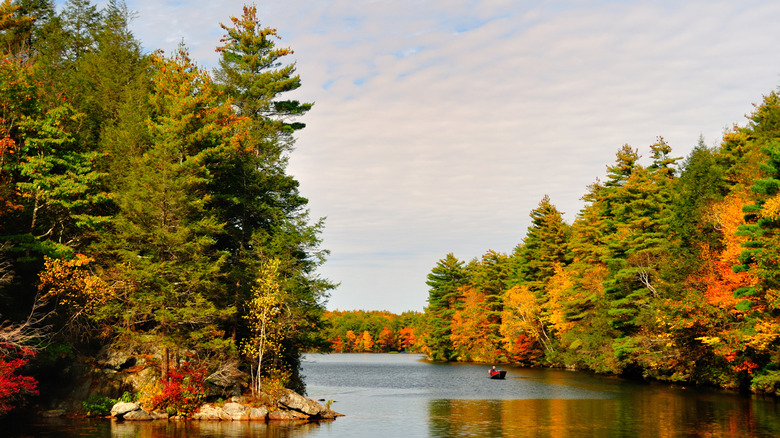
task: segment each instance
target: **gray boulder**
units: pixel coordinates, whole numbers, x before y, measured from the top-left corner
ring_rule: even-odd
[[[127,413],[141,409],[139,405],[135,403],[127,402],[117,402],[112,408],[110,413],[112,417],[120,418],[127,414]]]
[[[148,421],[154,419],[149,413],[142,409],[137,410],[131,411],[125,414],[123,417],[124,420],[135,421]]]
[[[192,419],[195,420],[213,421],[222,420],[226,420],[230,421],[232,418],[224,412],[222,408],[217,407],[210,404],[204,404],[192,415]]]
[[[263,406],[259,407],[249,407],[249,419],[255,421],[261,421],[259,420],[266,421],[269,412],[267,407]]]
[[[225,363],[216,371],[206,378],[206,389],[209,396],[227,397],[240,395],[246,385],[246,373],[239,370],[237,364],[233,363]]]
[[[232,420],[249,420],[249,408],[248,406],[233,402],[227,402],[222,408],[223,412],[227,415],[231,417]]]
[[[119,402],[112,407],[111,412],[111,416],[118,419],[137,421],[147,421],[153,419],[152,415],[151,415],[135,403],[123,402]]]
[[[341,415],[329,409],[315,401],[300,395],[291,390],[287,390],[285,394],[279,399],[279,404],[293,411],[296,411],[304,414],[314,419],[332,419]]]
[[[288,390],[283,396],[279,398],[279,403],[289,409],[301,412],[310,416],[316,416],[325,411],[327,409],[315,401],[302,396],[293,391]]]
[[[300,412],[289,410],[278,410],[269,412],[268,419],[274,421],[306,421],[310,419],[309,416]]]
[[[134,356],[134,352],[123,349],[113,349],[109,347],[104,347],[98,354],[97,359],[97,363],[101,368],[105,368],[117,371],[125,369],[135,365],[137,360]]]

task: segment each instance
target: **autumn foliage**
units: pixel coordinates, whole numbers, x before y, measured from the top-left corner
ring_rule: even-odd
[[[370,352],[396,352],[400,351],[411,352],[419,351],[418,333],[422,315],[418,313],[410,312],[399,315],[384,311],[336,311],[326,311],[324,318],[329,327],[326,332],[331,351],[340,353],[353,352],[365,353]]]
[[[152,410],[166,412],[170,415],[186,415],[195,410],[205,398],[206,392],[204,386],[205,369],[190,362],[185,361],[175,368],[170,370],[168,378],[155,384],[154,388],[147,390],[146,397],[142,402]]]
[[[27,397],[38,394],[38,383],[35,378],[19,374],[34,354],[30,350],[0,345],[0,352],[4,352],[3,357],[0,357],[0,416],[23,404]]]
[[[275,29],[261,25],[256,8],[248,6],[215,29],[225,31],[219,47],[219,66],[210,72],[201,68],[183,43],[169,52],[145,49],[129,29],[133,14],[122,1],[26,2],[0,1],[0,304],[0,339],[19,347],[49,348],[39,355],[3,359],[0,404],[35,393],[34,380],[21,377],[25,363],[33,363],[43,389],[54,383],[73,384],[69,360],[87,361],[100,350],[131,351],[140,357],[162,357],[161,361],[144,364],[163,381],[158,388],[131,388],[156,409],[186,413],[200,400],[202,373],[217,371],[227,362],[256,384],[271,371],[286,376],[284,383],[300,392],[305,389],[299,373],[302,351],[324,344],[320,332],[327,293],[335,285],[316,273],[328,254],[321,246],[322,219],[308,217],[308,200],[299,192],[298,181],[286,171],[301,119],[314,104],[284,97],[302,86],[288,47],[276,47],[280,38]],[[276,276],[264,275],[262,269],[273,261]],[[276,281],[273,287],[257,286],[259,279]],[[396,344],[395,337],[384,337],[383,345]],[[372,349],[377,337],[361,341]],[[181,363],[186,356],[196,363]]]
[[[726,132],[719,147],[709,148],[701,140],[685,159],[672,156],[672,148],[661,136],[651,146],[646,160],[630,145],[620,147],[605,179],[591,184],[583,197],[584,207],[569,225],[546,195],[530,215],[531,226],[512,254],[504,255],[491,251],[466,263],[448,253],[429,274],[429,303],[420,335],[420,350],[437,360],[504,361],[536,366],[559,366],[656,379],[775,393],[780,389],[780,209],[780,143],[776,120],[780,119],[780,96],[771,92],[749,117],[749,124]]]

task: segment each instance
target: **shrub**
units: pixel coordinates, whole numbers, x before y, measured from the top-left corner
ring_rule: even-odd
[[[126,403],[134,402],[138,400],[138,395],[133,393],[127,392],[127,391],[122,394],[118,400],[117,398],[117,402],[128,402]]]
[[[754,376],[752,380],[751,389],[755,392],[765,394],[780,395],[780,371],[770,370],[762,374]]]
[[[11,346],[2,346],[6,348],[0,349],[0,351],[6,351],[5,357],[0,358],[0,415],[7,413],[24,402],[25,397],[38,394],[37,387],[38,383],[33,377],[16,374],[18,370],[28,363],[27,357],[35,355],[32,351],[25,349],[17,349]],[[9,360],[8,359],[12,356],[19,356]]]
[[[143,401],[153,411],[164,411],[170,415],[186,415],[194,411],[200,404],[205,396],[205,389],[203,385],[205,369],[196,367],[189,362],[185,362],[177,369],[169,371],[169,380],[158,382],[152,392],[145,397]]]
[[[89,397],[86,401],[82,402],[83,409],[88,416],[105,416],[109,414],[115,402],[115,400],[105,397],[97,396],[94,395]]]

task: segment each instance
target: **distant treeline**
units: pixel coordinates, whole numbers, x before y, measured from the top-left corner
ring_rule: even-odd
[[[326,322],[325,336],[330,344],[330,350],[334,352],[419,352],[418,335],[422,326],[422,314],[418,312],[406,312],[400,315],[384,311],[336,311],[325,311],[324,318]]]
[[[418,349],[439,360],[524,363],[528,365],[561,366],[656,379],[774,393],[780,388],[780,97],[773,91],[753,111],[746,126],[735,126],[726,132],[717,147],[707,147],[702,139],[685,159],[673,155],[671,147],[660,137],[650,146],[648,159],[642,160],[638,150],[626,144],[618,150],[615,163],[607,166],[607,179],[591,184],[582,198],[586,204],[570,225],[546,195],[531,213],[531,223],[523,240],[510,255],[488,250],[481,258],[465,262],[448,253],[428,275],[429,294],[424,323],[418,334]]]

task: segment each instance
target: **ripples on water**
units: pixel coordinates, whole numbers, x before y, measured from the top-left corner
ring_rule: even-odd
[[[687,389],[667,384],[630,382],[618,378],[561,370],[508,368],[507,380],[491,380],[487,378],[488,366],[471,364],[431,364],[413,355],[347,355],[308,355],[304,367],[311,396],[334,400],[333,408],[348,415],[330,425],[325,436],[364,436],[354,430],[387,436],[399,436],[391,432],[404,431],[403,436],[458,437],[587,437],[592,436],[667,437],[771,437],[780,436],[780,411],[775,401],[717,391]]]

